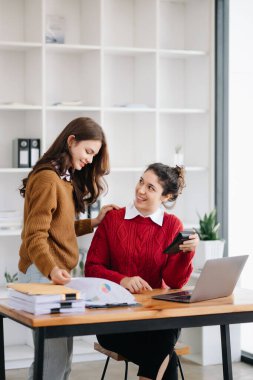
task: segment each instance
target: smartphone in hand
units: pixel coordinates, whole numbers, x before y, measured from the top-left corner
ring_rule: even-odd
[[[181,252],[179,247],[184,241],[189,240],[189,236],[194,234],[197,232],[193,229],[187,229],[180,232],[179,233],[175,238],[171,244],[162,252],[168,254]]]

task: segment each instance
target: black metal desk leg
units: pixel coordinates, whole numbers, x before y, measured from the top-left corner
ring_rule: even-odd
[[[45,340],[44,328],[38,328],[36,329],[35,330],[35,344],[34,353],[35,351],[34,358],[34,370],[33,379],[36,380],[43,380],[43,373],[44,353],[44,338]]]
[[[6,379],[5,374],[5,363],[4,346],[4,337],[3,320],[4,319],[0,314],[0,379],[4,380]]]
[[[229,325],[220,325],[221,339],[222,352],[223,370],[223,376],[224,380],[233,380],[232,368],[231,351],[230,336]]]

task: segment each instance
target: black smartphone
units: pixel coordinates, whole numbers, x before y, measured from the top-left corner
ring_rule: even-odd
[[[180,246],[184,241],[189,240],[189,236],[196,233],[197,232],[193,229],[187,229],[180,232],[179,233],[175,238],[171,244],[162,252],[168,254],[172,253],[176,253],[180,252],[179,244]]]

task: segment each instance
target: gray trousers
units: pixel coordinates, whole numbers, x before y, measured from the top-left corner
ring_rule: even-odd
[[[72,337],[68,338],[61,338],[45,339],[44,350],[43,380],[67,380],[71,371],[71,367],[73,347],[73,338]],[[31,265],[27,270],[26,274],[19,272],[19,282],[25,283],[34,282],[40,282],[42,283],[49,282],[49,280],[41,274],[38,270],[35,265]],[[28,380],[33,380],[33,368],[34,364],[33,362],[29,370]]]

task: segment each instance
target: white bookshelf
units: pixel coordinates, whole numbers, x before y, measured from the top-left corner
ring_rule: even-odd
[[[214,0],[0,0],[0,123],[2,134],[0,145],[0,209],[23,209],[23,201],[18,192],[22,178],[28,174],[29,169],[12,168],[12,140],[16,138],[41,138],[42,154],[67,123],[75,117],[86,116],[94,118],[105,130],[109,145],[111,161],[111,174],[107,177],[109,191],[102,203],[112,202],[124,206],[132,200],[135,184],[145,166],[156,161],[173,164],[176,144],[183,146],[187,185],[173,212],[181,218],[186,226],[196,226],[198,220],[197,213],[203,214],[213,206],[214,170]],[[0,284],[4,283],[4,271],[15,272],[17,268],[20,230],[0,230]],[[65,44],[45,42],[47,15],[57,15],[65,18]],[[19,347],[27,344],[26,334],[19,333],[21,342],[10,344]]]

